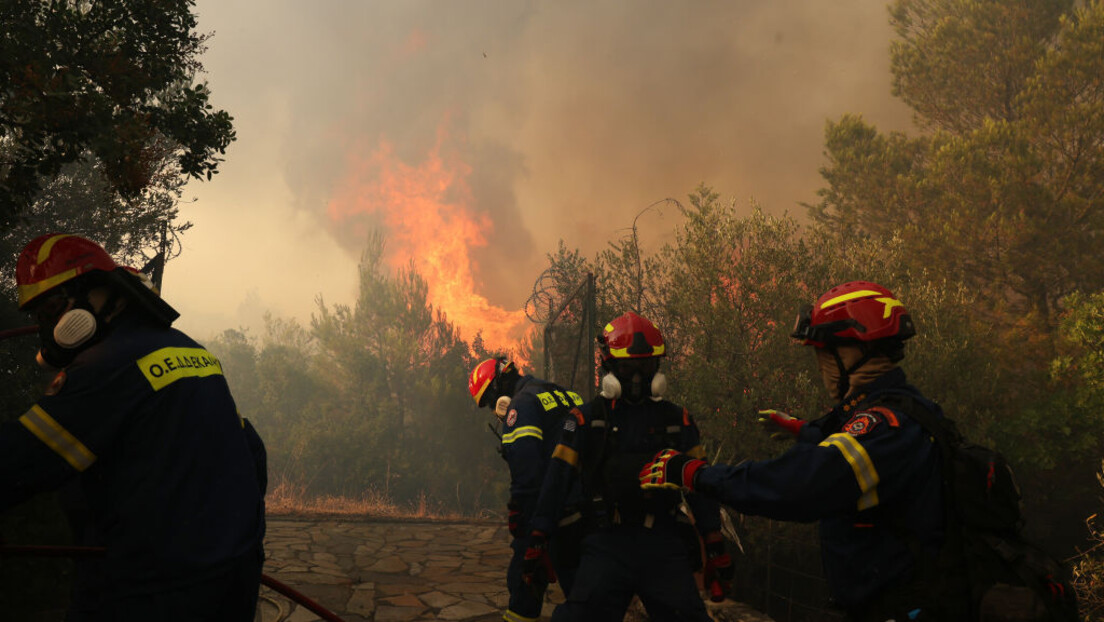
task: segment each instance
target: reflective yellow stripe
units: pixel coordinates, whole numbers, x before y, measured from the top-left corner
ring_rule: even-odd
[[[821,305],[821,310],[837,304],[858,298],[873,296],[881,296],[882,292],[870,290],[857,290],[859,291],[852,292],[838,296],[827,301]]]
[[[583,404],[583,400],[579,394],[568,390],[567,394],[575,406],[579,406]]]
[[[554,459],[558,459],[572,466],[577,466],[579,461],[578,454],[575,450],[563,444],[556,446],[552,456]]]
[[[82,472],[95,462],[96,457],[90,450],[58,423],[39,406],[35,405],[18,420],[41,441],[52,449],[78,471]]]
[[[493,377],[486,380],[473,397],[477,405],[480,403],[483,395],[491,383]],[[481,365],[472,370],[469,382],[471,385],[475,385],[477,379],[477,375],[480,369]]]
[[[509,444],[523,437],[534,437],[539,440],[543,440],[543,435],[541,429],[536,426],[522,426],[502,436],[502,444]]]
[[[706,455],[705,451],[703,446],[699,444],[684,453],[689,456],[700,459],[704,459]]]
[[[610,351],[611,355],[615,358],[629,358],[628,348],[623,348],[619,349],[615,348],[611,348]],[[652,356],[660,356],[664,355],[665,349],[665,345],[659,345],[657,346],[653,346]]]
[[[36,260],[37,265],[45,262],[49,257],[53,247],[59,240],[73,236],[70,234],[57,234],[45,240],[39,250]]]
[[[532,617],[532,618],[523,616],[507,609],[503,616],[503,620],[506,622],[535,622],[540,618]]]
[[[897,307],[903,307],[903,303],[893,298],[887,297],[880,297],[875,300],[884,304],[883,319],[886,319],[890,317],[892,308]]]
[[[868,454],[859,442],[852,435],[845,433],[838,433],[830,436],[818,445],[822,447],[834,447],[838,449],[850,465],[853,471],[862,494],[858,501],[858,510],[864,510],[875,506],[879,504],[876,488],[880,480],[876,470]]]
[[[188,377],[203,377],[222,374],[221,362],[203,348],[182,348],[170,347],[160,349],[138,360],[137,364],[153,389],[157,391],[178,380]]]
[[[58,285],[67,281],[77,276],[77,268],[74,268],[37,282],[19,286],[18,291],[20,308],[34,298]]]

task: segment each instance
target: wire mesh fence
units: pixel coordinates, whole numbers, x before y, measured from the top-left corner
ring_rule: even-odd
[[[823,577],[816,525],[780,522],[757,517],[743,517],[741,524],[741,538],[745,554],[735,556],[736,574],[733,585],[733,599],[752,605],[778,622],[841,622],[845,616],[830,606],[826,581]]]

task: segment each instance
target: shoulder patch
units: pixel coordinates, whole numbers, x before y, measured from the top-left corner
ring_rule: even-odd
[[[856,414],[844,424],[842,431],[854,436],[861,436],[867,434],[877,426],[883,419],[880,414],[872,411],[865,411]]]
[[[516,409],[511,408],[508,412],[506,417],[505,422],[507,426],[513,426],[517,423],[518,413]]]
[[[44,390],[45,395],[50,396],[57,395],[64,385],[67,379],[67,376],[64,370],[59,371],[45,391]]]
[[[888,408],[880,406],[869,408],[867,412],[880,414],[891,427],[899,427],[900,425],[899,421],[895,413]]]
[[[579,408],[574,408],[569,412],[573,416],[577,423],[581,426],[586,424],[586,420],[583,414]]]
[[[564,418],[563,430],[569,432],[573,432],[577,428],[575,419],[570,417]]]

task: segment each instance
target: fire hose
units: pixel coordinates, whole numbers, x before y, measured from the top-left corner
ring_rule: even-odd
[[[21,327],[3,330],[0,330],[0,341],[19,336],[36,333],[38,329],[38,325],[30,325]]]
[[[10,545],[0,544],[0,556],[53,557],[86,558],[103,556],[106,550],[102,547],[80,546],[22,545]],[[306,608],[328,622],[344,622],[344,620],[314,600],[282,582],[266,574],[261,574],[261,583]]]

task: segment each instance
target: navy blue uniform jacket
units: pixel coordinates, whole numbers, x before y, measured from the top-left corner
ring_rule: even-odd
[[[510,496],[512,501],[518,505],[524,520],[528,521],[533,514],[553,449],[564,418],[570,409],[582,404],[582,398],[577,394],[545,381],[526,375],[519,378],[504,423],[502,439],[502,454],[509,466],[511,475]]]
[[[79,354],[58,376],[42,398],[17,420],[0,426],[0,511],[17,504],[38,492],[54,489],[78,475],[92,514],[90,518],[107,549],[104,567],[107,597],[152,592],[202,581],[244,555],[259,555],[264,532],[263,499],[263,446],[251,427],[239,417],[218,359],[180,331],[149,325],[126,315],[118,317],[104,341]]]
[[[573,411],[573,416],[564,420],[533,524],[534,529],[549,532],[554,528],[561,503],[577,473],[584,483],[583,494],[592,499],[597,494],[603,495],[604,506],[614,507],[625,522],[636,521],[649,514],[659,523],[674,521],[671,510],[679,501],[676,491],[640,491],[638,475],[641,468],[664,448],[674,448],[697,457],[704,457],[698,429],[686,409],[665,400],[655,401],[649,399],[637,404],[598,397]],[[719,507],[716,501],[691,493],[686,499],[702,534],[720,529]],[[591,468],[601,470],[600,479],[587,472]],[[602,512],[607,508],[595,507],[592,501],[591,512]],[[603,416],[596,416],[596,408],[604,408]],[[599,480],[603,490],[592,490]]]
[[[822,417],[803,426],[796,445],[775,459],[731,466],[717,465],[700,470],[694,488],[741,512],[783,520],[810,522],[819,518],[823,563],[832,598],[842,607],[853,608],[869,603],[883,588],[908,581],[912,577],[913,555],[902,533],[915,537],[928,554],[935,555],[942,542],[943,520],[940,451],[928,433],[904,413],[878,405],[878,394],[887,390],[905,391],[933,411],[938,409],[906,381],[904,372],[897,368],[852,392],[853,396]]]

